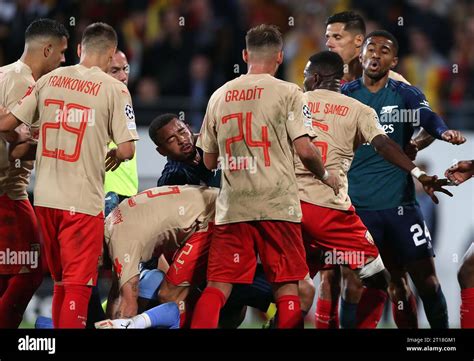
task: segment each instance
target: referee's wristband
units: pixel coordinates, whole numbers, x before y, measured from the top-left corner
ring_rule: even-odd
[[[425,175],[426,175],[426,172],[422,171],[419,167],[416,167],[411,170],[411,174],[416,178],[419,179],[420,176]]]

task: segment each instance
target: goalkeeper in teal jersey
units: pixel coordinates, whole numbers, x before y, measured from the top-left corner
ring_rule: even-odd
[[[437,278],[433,259],[434,255],[430,235],[416,200],[412,175],[418,178],[422,173],[417,167],[409,175],[383,159],[371,145],[364,145],[357,150],[349,172],[349,194],[358,214],[371,233],[382,256],[384,263],[392,276],[392,282],[397,283],[404,271],[408,271],[423,302],[427,318],[432,328],[448,328],[448,319],[446,302]],[[377,112],[381,124],[388,136],[403,148],[410,142],[415,126],[420,126],[435,138],[454,144],[463,144],[466,140],[458,131],[450,130],[439,116],[432,111],[422,92],[415,87],[389,78],[389,71],[397,65],[398,43],[394,36],[386,31],[380,30],[371,33],[365,38],[360,59],[363,69],[363,77],[342,86],[342,93],[354,98],[371,107]],[[382,295],[373,295],[370,289],[366,289],[362,295],[358,312],[358,325],[363,327],[366,318],[379,317],[385,300]],[[437,197],[432,197],[434,201],[438,202]],[[368,309],[359,309],[371,305]]]

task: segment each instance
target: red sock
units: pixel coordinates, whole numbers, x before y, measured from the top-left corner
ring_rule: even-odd
[[[400,301],[394,302],[392,300],[392,312],[394,320],[396,324],[399,329],[418,329],[417,314],[417,310],[416,299],[413,293],[412,293],[407,301]],[[403,302],[403,304],[399,303]]]
[[[330,329],[339,328],[338,305],[338,300],[335,302],[318,298],[316,307],[315,322],[315,327],[318,329]]]
[[[474,328],[474,288],[461,289],[461,300],[462,302],[460,307],[461,327],[462,329],[469,328]]]
[[[64,298],[64,286],[61,284],[55,284],[54,287],[53,295],[52,308],[52,314],[53,324],[54,328],[59,328],[59,319],[62,306]]]
[[[218,326],[220,310],[224,305],[226,301],[225,295],[219,289],[212,287],[206,287],[201,296],[196,304],[192,318],[191,328],[217,328]]]
[[[59,317],[58,328],[76,328],[81,329],[85,328],[87,319],[89,301],[92,290],[92,288],[88,286],[76,285],[64,285],[64,298]]]
[[[300,298],[295,295],[286,295],[279,297],[276,301],[278,315],[277,324],[277,328],[303,328],[303,320],[301,310]]]
[[[387,299],[387,294],[385,291],[378,289],[365,287],[363,291],[362,296],[357,309],[357,328],[376,328],[378,323],[382,316],[384,308],[385,303]]]
[[[18,328],[23,318],[24,312],[33,295],[41,284],[42,278],[42,273],[34,271],[33,272],[13,275],[9,276],[6,286],[3,294],[0,299],[0,328]]]
[[[185,311],[180,314],[180,328],[190,328],[193,314],[197,302],[201,293],[196,292],[192,292],[192,293],[188,295],[184,303],[185,309],[183,310]]]

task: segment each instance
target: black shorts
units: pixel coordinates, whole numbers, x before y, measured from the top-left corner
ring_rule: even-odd
[[[425,222],[419,206],[415,205],[402,206],[395,208],[380,210],[355,210],[371,234],[377,247],[382,255],[389,253],[392,259],[398,266],[404,266],[412,262],[422,259],[434,257],[433,247],[431,240],[431,236]]]

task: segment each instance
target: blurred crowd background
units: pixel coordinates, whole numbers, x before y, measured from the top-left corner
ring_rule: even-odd
[[[209,96],[221,84],[247,71],[241,59],[245,33],[250,27],[262,23],[277,24],[285,35],[285,61],[277,76],[301,85],[303,68],[309,56],[325,48],[325,20],[332,13],[350,9],[357,11],[367,20],[368,32],[377,28],[387,29],[396,35],[400,44],[400,60],[398,69],[410,82],[423,90],[434,109],[443,115],[451,128],[474,129],[474,87],[468,85],[474,83],[474,1],[466,0],[268,0],[101,0],[89,1],[67,0],[0,0],[0,65],[16,61],[22,53],[25,28],[36,17],[52,17],[66,24],[72,36],[67,54],[67,65],[77,63],[76,46],[86,25],[96,21],[104,21],[114,26],[120,36],[119,47],[128,57],[130,65],[130,86],[139,125],[148,125],[158,112],[182,112],[195,131],[199,129]]]
[[[302,86],[303,69],[310,55],[325,49],[325,20],[329,15],[346,10],[355,10],[365,18],[368,32],[382,28],[391,31],[399,39],[400,49],[398,71],[410,82],[422,89],[435,111],[441,114],[451,128],[474,131],[474,87],[469,84],[474,84],[474,1],[468,0],[199,0],[0,0],[0,66],[16,61],[22,54],[24,42],[24,31],[30,22],[39,17],[53,17],[68,27],[71,37],[66,55],[67,65],[78,63],[76,48],[84,28],[92,22],[103,21],[113,25],[119,36],[119,48],[127,55],[130,66],[129,86],[132,96],[141,139],[137,146],[141,190],[154,186],[166,160],[157,154],[148,136],[146,127],[159,113],[172,112],[182,115],[195,131],[199,131],[209,97],[221,84],[246,72],[246,67],[241,58],[241,52],[245,45],[244,36],[250,27],[263,23],[271,23],[279,26],[284,35],[285,60],[277,76]],[[443,199],[439,207],[435,207],[419,188],[417,196],[434,241],[439,238],[443,242],[436,242],[438,271],[449,305],[451,324],[458,327],[459,289],[456,282],[457,261],[453,261],[453,255],[462,255],[474,238],[474,208],[474,183],[454,190],[455,200]],[[462,147],[453,147],[437,142],[419,155],[419,165],[441,175],[454,159],[472,159],[474,138],[474,133],[468,131],[469,143]],[[51,302],[51,284],[43,287],[33,299],[24,317],[29,327],[38,314],[50,316]],[[421,326],[426,327],[427,323],[420,311]],[[383,327],[393,327],[393,323],[386,321]]]

